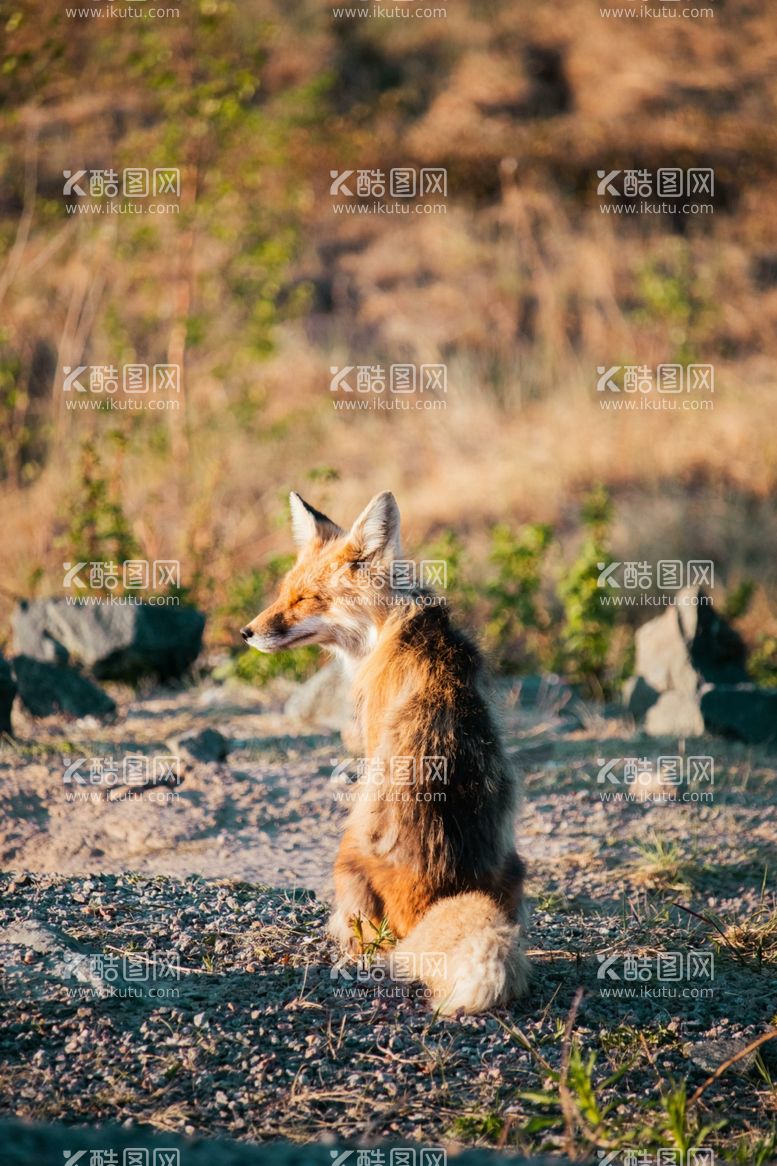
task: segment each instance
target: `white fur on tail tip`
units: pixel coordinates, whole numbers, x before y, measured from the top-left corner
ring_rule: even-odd
[[[528,986],[531,970],[523,945],[520,926],[511,922],[501,908],[489,897],[478,891],[438,900],[406,938],[388,956],[389,971],[396,980],[422,980],[432,992],[434,1006],[443,1014],[484,1011],[505,1004],[523,994]]]

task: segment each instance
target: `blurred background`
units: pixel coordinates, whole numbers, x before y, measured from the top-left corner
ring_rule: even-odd
[[[654,612],[593,610],[594,569],[600,560],[714,560],[716,604],[738,619],[760,682],[777,679],[777,406],[773,361],[777,308],[775,10],[764,0],[713,0],[714,16],[703,19],[628,19],[604,15],[595,0],[458,2],[433,19],[337,18],[316,0],[202,0],[165,19],[70,15],[61,0],[6,6],[0,79],[0,487],[4,520],[1,627],[17,598],[62,594],[62,563],[79,559],[180,559],[184,595],[209,614],[206,639],[247,677],[262,681],[268,668],[306,673],[315,653],[270,662],[237,653],[237,629],[266,601],[291,551],[286,498],[292,488],[346,524],[378,489],[393,489],[402,510],[408,553],[448,560],[450,594],[460,618],[478,627],[496,664],[507,671],[562,670],[607,693],[629,666],[630,627]],[[664,363],[712,365],[716,379],[705,410],[604,409],[597,369]],[[445,365],[444,408],[391,412],[337,409],[332,370],[402,363]],[[599,171],[714,168],[712,214],[606,214]],[[448,191],[435,214],[340,213],[336,208],[369,200],[329,192],[334,174],[444,166]],[[89,390],[90,408],[73,409],[69,370],[135,365],[181,367],[176,409],[117,409]],[[130,169],[178,169],[181,183],[171,212],[112,213],[126,198],[65,192],[66,176]]]

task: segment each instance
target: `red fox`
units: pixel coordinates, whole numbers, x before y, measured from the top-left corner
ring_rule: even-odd
[[[304,644],[320,644],[341,657],[352,676],[357,718],[365,744],[370,780],[359,785],[334,867],[335,904],[328,928],[346,952],[358,949],[359,920],[369,922],[377,935],[385,919],[398,943],[382,957],[396,980],[419,979],[426,983],[436,1008],[443,1013],[483,1011],[523,994],[529,983],[530,967],[522,939],[524,864],[513,848],[516,789],[483,688],[483,665],[477,648],[451,625],[445,605],[424,588],[403,586],[400,540],[399,510],[391,492],[377,494],[347,532],[292,492],[290,498],[293,534],[298,547],[298,558],[282,582],[278,599],[240,631],[248,645],[270,653]],[[414,785],[397,788],[391,779],[396,759],[415,774]],[[431,794],[443,760],[444,798]]]

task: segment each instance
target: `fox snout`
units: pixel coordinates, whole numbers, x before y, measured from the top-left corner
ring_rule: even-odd
[[[246,644],[264,652],[270,652],[282,650],[293,637],[294,630],[281,612],[275,612],[269,610],[260,614],[250,623],[240,629],[240,634]]]
[[[290,602],[283,598],[256,616],[254,620],[241,629],[240,634],[247,645],[264,653],[272,653],[307,644],[327,642],[328,625],[323,616],[323,604],[311,597]]]

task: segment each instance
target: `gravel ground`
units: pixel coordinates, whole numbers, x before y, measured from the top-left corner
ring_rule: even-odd
[[[777,1013],[774,877],[777,830],[775,758],[712,739],[688,744],[688,752],[715,758],[713,803],[602,802],[596,778],[604,759],[679,754],[677,742],[647,742],[622,720],[590,717],[585,728],[550,709],[507,706],[506,735],[525,789],[519,844],[529,863],[535,981],[529,997],[505,1011],[478,1017],[437,1019],[416,989],[359,979],[351,965],[339,970],[324,931],[332,857],[345,808],[329,775],[343,754],[337,735],[301,735],[281,716],[279,691],[258,707],[255,693],[210,688],[125,702],[116,726],[25,724],[2,754],[2,837],[3,875],[0,944],[4,1004],[0,1021],[0,1112],[37,1121],[89,1124],[115,1122],[185,1135],[224,1136],[241,1140],[336,1140],[336,1144],[497,1145],[525,1154],[672,1145],[662,1098],[682,1079],[692,1094],[720,1064],[769,1031]],[[188,766],[173,800],[159,804],[150,795],[74,803],[63,799],[62,765],[74,756],[162,750],[172,734],[215,726],[232,742],[227,763]],[[777,1115],[775,1040],[733,1064],[691,1107],[686,1127],[691,1145],[703,1124],[727,1123],[706,1138],[726,1155],[746,1146],[753,1162]],[[675,973],[658,968],[666,953],[675,953]]]

